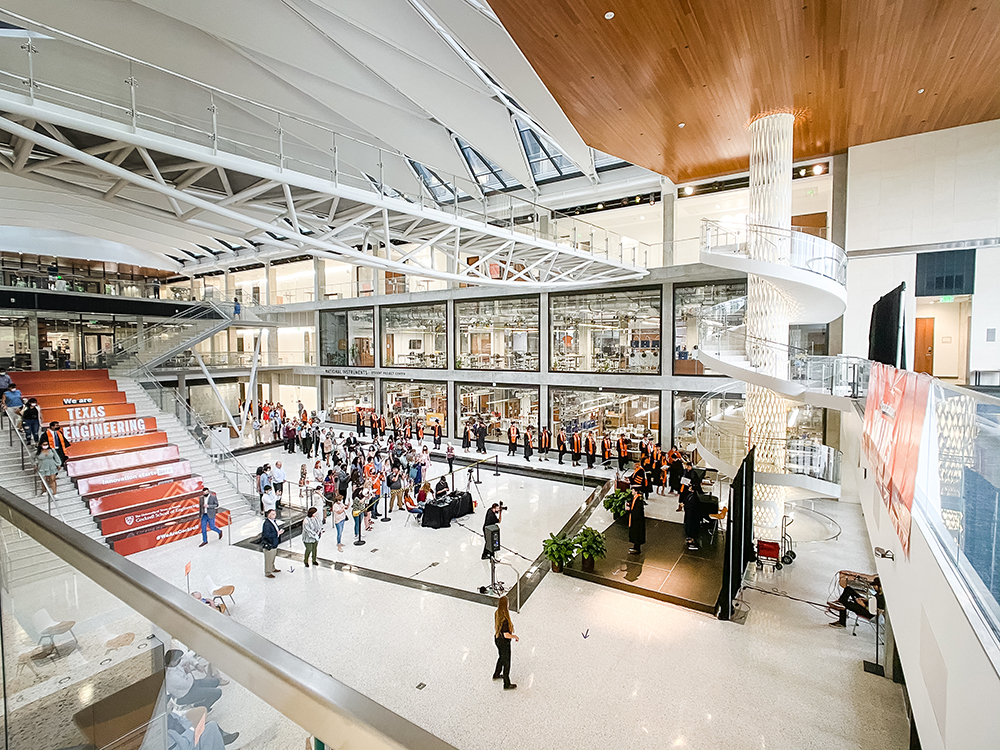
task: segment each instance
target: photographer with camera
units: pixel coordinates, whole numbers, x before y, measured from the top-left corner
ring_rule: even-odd
[[[497,502],[492,505],[486,512],[483,526],[484,530],[484,539],[486,535],[485,529],[489,526],[494,525],[499,525],[502,518],[502,511],[509,509],[501,503]],[[488,538],[486,539],[482,556],[483,560],[489,559],[493,553],[490,547]]]

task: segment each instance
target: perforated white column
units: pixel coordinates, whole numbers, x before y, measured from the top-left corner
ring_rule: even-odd
[[[789,232],[791,225],[792,148],[794,115],[782,113],[759,117],[750,126],[751,139],[748,250],[752,259],[779,264],[789,264]],[[764,342],[788,343],[789,306],[781,292],[764,278],[751,274],[748,278],[748,290],[746,314],[747,351],[750,361],[758,372],[784,379],[788,377],[788,351]],[[747,383],[744,413],[748,446],[756,446],[755,469],[760,472],[785,473],[788,405],[779,393]],[[777,538],[784,509],[784,487],[758,485],[755,489],[754,521],[761,536]]]

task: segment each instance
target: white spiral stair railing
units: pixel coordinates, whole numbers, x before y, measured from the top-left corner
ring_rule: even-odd
[[[732,394],[732,386],[722,386],[705,394],[695,404],[695,435],[699,455],[710,466],[729,476],[734,476],[749,448],[743,415],[743,398]],[[781,453],[786,456],[785,473],[756,472],[755,479],[758,483],[785,487],[798,490],[811,497],[818,496],[840,498],[841,452],[812,438],[794,437],[785,440]],[[760,442],[751,437],[749,442],[759,446]]]

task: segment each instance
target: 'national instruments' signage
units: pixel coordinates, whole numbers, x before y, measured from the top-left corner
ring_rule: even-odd
[[[359,377],[372,378],[376,377],[394,379],[408,379],[412,377],[412,373],[400,370],[396,371],[372,368],[341,368],[323,368],[323,374],[327,376],[350,377]]]
[[[926,375],[898,369],[879,363],[873,363],[866,402],[863,445],[874,471],[876,484],[904,550],[908,554],[912,507],[924,421],[926,415],[931,379]]]

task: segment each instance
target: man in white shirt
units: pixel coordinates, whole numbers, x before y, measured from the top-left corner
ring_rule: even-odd
[[[277,461],[274,468],[271,473],[274,490],[279,506],[283,496],[283,488],[287,478],[281,462]]]

